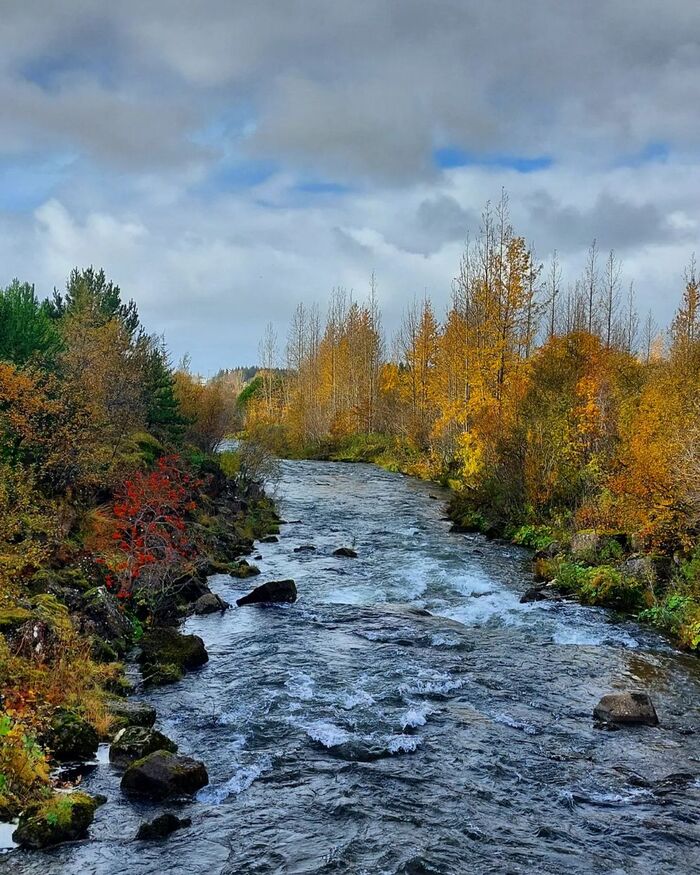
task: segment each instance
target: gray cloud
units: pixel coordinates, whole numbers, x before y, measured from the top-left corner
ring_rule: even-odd
[[[406,215],[385,236],[387,240],[405,251],[427,256],[440,250],[446,244],[456,241],[465,242],[468,233],[478,227],[479,222],[478,215],[473,211],[464,209],[454,197],[447,194],[441,193],[425,199],[419,203],[414,216]]]
[[[616,196],[606,191],[600,193],[592,206],[588,207],[558,202],[552,195],[544,191],[537,191],[525,201],[530,217],[528,227],[539,230],[545,240],[556,241],[554,245],[563,252],[579,251],[582,246],[596,238],[607,247],[622,250],[651,243],[661,245],[671,241],[679,242],[692,241],[694,234],[691,229],[673,227],[663,209],[651,202],[635,203]]]
[[[202,370],[254,359],[259,335],[270,314],[282,324],[298,299],[324,301],[331,286],[343,285],[361,294],[375,269],[388,328],[393,328],[406,301],[428,289],[439,311],[446,302],[465,233],[478,228],[481,205],[508,187],[516,230],[534,239],[542,258],[559,247],[569,277],[576,276],[591,237],[624,253],[626,273],[636,279],[642,300],[667,320],[680,288],[682,265],[700,230],[697,94],[700,90],[700,4],[684,0],[617,0],[593,5],[553,0],[481,2],[474,0],[358,0],[350,5],[317,0],[157,0],[99,4],[91,0],[65,0],[58,15],[54,0],[5,4],[0,41],[0,164],[43,167],[60,157],[60,171],[36,183],[42,194],[0,213],[0,258],[9,279],[17,273],[49,292],[75,264],[101,263],[138,302],[150,327],[165,331],[177,356],[188,349]],[[504,160],[478,166],[478,156],[552,156],[552,168],[533,174],[516,173]],[[443,171],[433,162],[433,149],[448,145],[476,156],[474,166]],[[349,191],[316,197],[303,186],[308,181],[346,182]],[[666,144],[668,160],[643,160],[649,144]],[[245,162],[269,162],[269,173],[246,177]]]

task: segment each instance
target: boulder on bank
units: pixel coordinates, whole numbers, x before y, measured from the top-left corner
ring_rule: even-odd
[[[95,811],[100,804],[98,800],[82,792],[75,792],[68,794],[56,794],[48,800],[28,807],[20,816],[18,827],[13,834],[13,840],[24,847],[39,849],[50,847],[63,842],[72,841],[85,837],[89,827],[93,821]]]
[[[168,751],[159,750],[131,764],[122,777],[121,788],[127,795],[144,797],[154,800],[160,800],[175,796],[193,794],[209,783],[207,771],[203,763],[188,757],[176,755]]]
[[[226,601],[214,593],[210,592],[200,597],[194,604],[194,613],[198,615],[203,615],[226,611],[230,606]]]
[[[294,580],[281,580],[279,581],[270,581],[254,589],[251,593],[238,599],[236,603],[239,607],[251,604],[292,603],[296,601],[297,597],[297,590]]]
[[[337,557],[354,558],[358,558],[358,553],[354,549],[347,547],[341,547],[333,551],[333,555]]]
[[[141,641],[141,649],[138,660],[142,667],[145,682],[154,685],[162,685],[180,679],[185,671],[194,669],[208,662],[208,655],[202,639],[195,635],[184,635],[170,627],[157,627],[146,632]]]
[[[177,830],[191,826],[191,818],[179,818],[170,812],[166,812],[149,822],[144,822],[140,826],[136,836],[136,840],[156,840],[163,839],[167,837]]]
[[[599,722],[620,725],[641,725],[656,726],[659,722],[654,705],[648,694],[627,692],[604,695],[594,709],[593,715]]]
[[[268,535],[259,539],[261,543],[278,543],[279,539],[276,535]]]
[[[175,754],[178,749],[177,744],[160,732],[151,728],[134,726],[122,729],[115,737],[109,749],[109,758],[110,762],[122,768],[126,768],[132,763],[157,751],[167,751]]]
[[[131,624],[128,617],[123,611],[118,599],[102,585],[88,591],[84,594],[82,607],[79,613],[79,627],[81,632],[92,635],[109,643],[119,654],[123,654],[129,647],[132,635]]]
[[[107,701],[106,706],[109,713],[112,717],[111,729],[116,732],[128,726],[151,727],[156,721],[156,712],[154,708],[146,703],[124,699],[112,698]]]
[[[54,712],[48,729],[42,739],[43,744],[51,751],[52,758],[59,762],[77,762],[92,759],[97,752],[99,741],[97,733],[94,727],[76,712],[68,709],[60,708]]]
[[[578,561],[587,562],[593,561],[601,545],[601,538],[599,534],[592,530],[584,530],[574,534],[571,540],[570,551],[574,559]]]

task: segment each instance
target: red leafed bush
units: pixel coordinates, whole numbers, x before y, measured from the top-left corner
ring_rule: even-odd
[[[154,469],[149,472],[139,472],[125,482],[117,494],[113,507],[116,525],[112,536],[119,555],[108,578],[108,585],[115,590],[118,597],[126,599],[138,592],[152,602],[162,596],[187,563],[196,557],[198,549],[186,522],[187,513],[195,509],[195,493],[202,483],[188,474],[179,456],[172,455],[159,458]]]

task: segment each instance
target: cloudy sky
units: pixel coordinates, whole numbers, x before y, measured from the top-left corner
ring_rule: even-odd
[[[100,265],[138,305],[148,328],[165,334],[175,359],[188,350],[200,372],[253,362],[265,323],[272,319],[281,335],[297,301],[325,303],[331,287],[341,285],[363,298],[374,270],[387,329],[394,327],[406,302],[426,292],[444,309],[465,236],[477,229],[482,204],[508,189],[515,229],[529,238],[543,261],[557,247],[568,279],[575,279],[591,239],[622,257],[625,278],[635,280],[642,310],[652,307],[660,321],[669,318],[682,288],[683,266],[698,245],[700,222],[700,4],[695,0],[358,0],[125,0],[108,4],[98,0],[3,0],[0,33],[0,283],[16,276],[34,282],[42,295],[63,284],[71,266]]]

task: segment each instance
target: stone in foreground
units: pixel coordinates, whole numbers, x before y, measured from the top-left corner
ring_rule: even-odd
[[[136,840],[153,840],[164,839],[177,830],[190,826],[192,822],[190,818],[179,818],[170,812],[166,812],[149,822],[144,822],[140,826],[136,836]]]
[[[600,700],[593,713],[595,718],[600,722],[622,725],[641,725],[656,726],[659,722],[654,705],[650,697],[645,693],[633,693],[627,692],[604,695]]]
[[[152,753],[162,750],[176,753],[178,748],[176,744],[159,731],[144,727],[129,727],[121,730],[115,737],[109,749],[109,758],[110,762],[120,767],[126,768],[132,763]]]
[[[86,836],[89,827],[93,821],[95,811],[99,804],[98,800],[81,791],[68,794],[57,794],[45,802],[31,806],[22,813],[17,829],[13,832],[13,840],[24,847],[39,849],[50,847],[64,842],[77,840]]]
[[[297,597],[296,583],[292,580],[281,580],[279,581],[270,581],[254,589],[251,593],[238,599],[236,603],[239,607],[251,604],[292,603],[296,601]]]
[[[162,800],[174,796],[191,795],[209,783],[207,771],[203,763],[188,757],[176,755],[168,751],[159,750],[133,763],[124,774],[121,781],[121,788],[126,794],[156,800]]]

